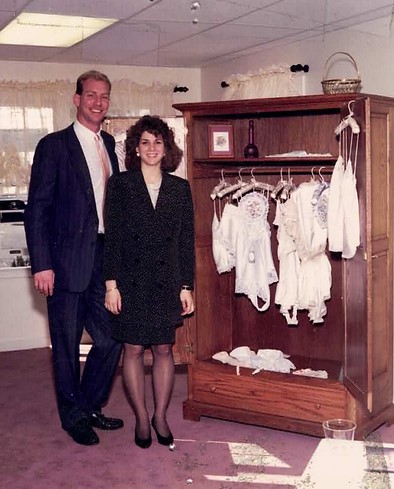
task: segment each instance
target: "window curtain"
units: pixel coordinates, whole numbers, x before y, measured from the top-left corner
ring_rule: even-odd
[[[126,80],[112,82],[111,101],[108,115],[115,117],[139,117],[145,114],[157,115],[163,117],[173,116],[177,113],[172,106],[173,102],[173,94],[174,84],[163,85],[157,82],[147,86]]]
[[[61,129],[72,123],[77,113],[72,101],[75,90],[75,82],[60,80],[56,81],[28,82],[0,81],[0,193],[14,193],[19,188],[22,193],[26,190],[30,174],[30,168],[35,147],[39,139],[49,132]],[[175,111],[172,107],[173,101],[173,84],[164,85],[159,83],[153,83],[149,85],[143,85],[127,80],[112,81],[111,100],[109,115],[115,117],[138,116],[149,113],[158,115],[162,117],[175,115]]]
[[[300,95],[294,83],[294,74],[290,70],[290,66],[280,65],[275,65],[265,69],[261,69],[257,72],[244,74],[232,74],[227,81],[228,87],[226,87],[222,98],[224,100],[281,97]]]

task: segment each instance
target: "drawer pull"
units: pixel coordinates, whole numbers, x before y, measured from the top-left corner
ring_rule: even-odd
[[[211,389],[210,389],[213,394],[216,390],[216,387],[211,387]]]
[[[315,403],[315,408],[319,410],[321,408],[321,404],[317,403],[316,405]]]

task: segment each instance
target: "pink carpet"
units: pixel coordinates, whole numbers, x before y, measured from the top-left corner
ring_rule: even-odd
[[[103,410],[106,415],[124,418],[125,428],[116,432],[98,432],[101,441],[99,445],[91,447],[79,446],[60,428],[52,383],[50,349],[37,349],[24,351],[0,353],[1,388],[0,415],[1,454],[0,459],[0,489],[178,489],[188,487],[192,489],[236,489],[241,488],[294,489],[319,442],[317,438],[202,417],[200,422],[185,421],[182,416],[182,403],[187,394],[186,374],[184,368],[177,368],[176,381],[168,419],[175,437],[176,448],[173,453],[155,441],[148,450],[141,450],[133,443],[134,419],[124,393],[120,373],[116,377],[108,406]],[[383,427],[375,433],[385,441],[394,442],[394,429]],[[152,413],[151,377],[147,374],[148,406]]]

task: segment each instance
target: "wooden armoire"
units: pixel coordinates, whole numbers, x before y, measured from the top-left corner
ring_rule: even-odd
[[[361,439],[382,424],[391,421],[393,414],[393,163],[394,139],[394,99],[360,93],[179,104],[174,105],[184,116],[187,129],[187,150],[188,178],[192,187],[195,209],[196,250],[195,311],[187,326],[189,341],[185,348],[192,353],[188,371],[188,397],[184,404],[184,418],[194,421],[206,416],[319,436],[323,436],[322,421],[334,418],[353,419],[357,424],[356,438]],[[339,145],[335,130],[348,113],[350,107],[360,128],[356,175],[360,214],[361,243],[352,259],[342,259],[340,253],[327,252],[332,269],[331,299],[326,302],[327,312],[323,324],[313,325],[308,318],[307,311],[298,311],[298,327],[289,327],[274,302],[276,284],[271,285],[271,305],[265,312],[257,311],[246,296],[234,293],[234,271],[218,274],[213,260],[211,231],[214,208],[210,193],[223,176],[234,184],[239,178],[241,168],[244,179],[252,169],[254,178],[276,186],[282,172],[290,173],[296,185],[311,178],[311,171],[320,171],[328,181],[339,154]],[[287,354],[298,369],[327,370],[328,379],[265,371],[252,376],[252,369],[235,367],[213,360],[211,356],[220,351],[229,352],[239,346],[249,346],[251,350],[275,349]],[[209,148],[212,128],[230,124],[232,139],[229,154],[213,153]],[[255,142],[259,150],[258,158],[244,158],[243,151],[248,142],[248,128],[250,120],[254,121]],[[269,213],[272,252],[277,265],[277,239],[274,225],[275,204],[272,200]],[[282,156],[295,151],[305,151],[308,156]]]

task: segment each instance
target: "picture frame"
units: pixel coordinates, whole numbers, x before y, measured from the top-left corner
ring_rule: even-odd
[[[230,124],[212,124],[208,126],[209,134],[209,158],[233,158],[234,156],[233,126]]]

